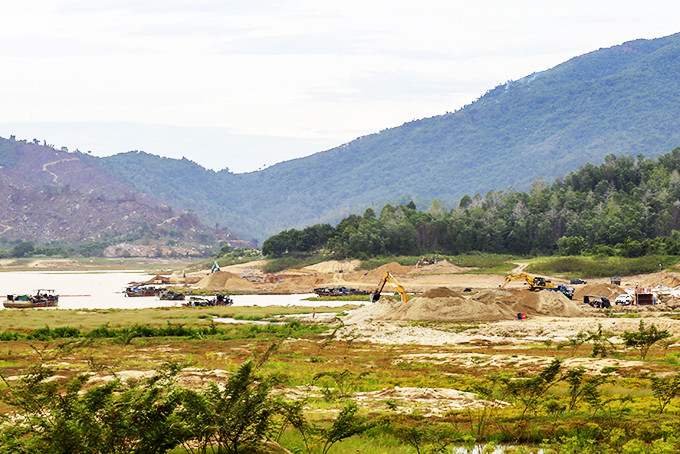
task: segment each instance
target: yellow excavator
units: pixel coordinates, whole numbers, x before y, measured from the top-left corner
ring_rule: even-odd
[[[499,287],[504,288],[510,281],[524,279],[529,285],[529,290],[536,291],[544,289],[552,291],[557,291],[561,292],[570,299],[573,299],[574,291],[573,287],[566,285],[556,285],[550,281],[542,277],[534,277],[524,273],[518,273],[520,274],[507,275],[505,282]]]
[[[389,272],[385,272],[375,291],[370,294],[370,299],[371,303],[375,303],[380,299],[381,293],[386,283],[390,283],[397,291],[401,296],[402,302],[408,302],[408,296],[403,288]]]

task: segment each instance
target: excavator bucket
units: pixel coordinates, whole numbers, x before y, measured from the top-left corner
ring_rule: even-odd
[[[376,303],[380,298],[380,294],[377,294],[372,292],[371,294],[370,292],[370,299],[371,303]]]

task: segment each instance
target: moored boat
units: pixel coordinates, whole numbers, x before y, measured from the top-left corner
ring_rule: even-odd
[[[214,298],[210,298],[197,296],[192,296],[184,303],[182,303],[182,306],[187,307],[202,307],[225,306],[229,306],[233,305],[233,301],[229,295],[221,294],[217,294]]]
[[[56,307],[58,306],[59,295],[56,295],[54,289],[37,289],[34,295],[17,295],[13,294],[7,295],[7,299],[3,304],[5,308],[16,308],[20,309],[29,308]]]
[[[129,297],[138,297],[155,296],[159,293],[156,287],[141,285],[129,285],[124,291],[125,295]]]

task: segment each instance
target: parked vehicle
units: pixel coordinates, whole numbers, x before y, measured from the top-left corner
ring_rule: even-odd
[[[587,280],[582,279],[578,278],[574,278],[569,282],[572,284],[587,284]]]
[[[610,308],[611,304],[610,300],[604,296],[592,295],[588,295],[583,297],[584,303],[589,305],[595,308]]]
[[[633,304],[633,297],[629,294],[622,294],[618,296],[617,296],[615,300],[615,304],[619,304],[624,305],[624,306]]]

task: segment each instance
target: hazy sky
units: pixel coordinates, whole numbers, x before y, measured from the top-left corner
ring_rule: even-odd
[[[56,146],[107,155],[135,149],[172,157],[186,157],[208,167],[242,172],[338,146],[355,138],[416,119],[458,110],[495,86],[556,65],[572,57],[634,39],[660,37],[680,32],[680,5],[679,1],[577,0],[563,1],[453,0],[383,1],[165,0],[11,0],[2,4],[0,23],[0,136],[44,140]]]

